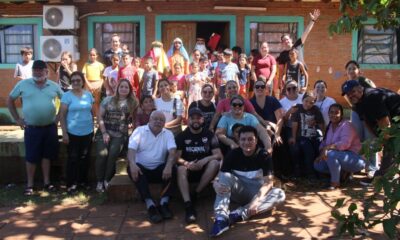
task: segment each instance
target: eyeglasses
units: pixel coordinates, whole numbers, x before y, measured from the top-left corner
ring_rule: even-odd
[[[232,103],[232,105],[231,103],[232,107],[241,107],[245,104],[241,103]]]
[[[255,88],[258,89],[265,89],[266,87],[266,85],[255,85]]]
[[[296,87],[290,87],[286,88],[286,91],[294,91],[298,88]]]

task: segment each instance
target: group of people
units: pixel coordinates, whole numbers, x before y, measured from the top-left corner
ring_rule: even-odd
[[[116,159],[127,149],[128,173],[146,205],[150,220],[155,223],[172,218],[173,214],[169,207],[170,198],[177,184],[183,198],[186,223],[195,222],[197,215],[195,205],[199,193],[211,183],[217,193],[214,205],[215,221],[210,235],[218,236],[234,224],[271,209],[285,200],[285,193],[281,189],[273,187],[273,175],[282,178],[304,178],[313,183],[321,179],[320,173],[330,173],[329,189],[336,189],[353,173],[366,168],[370,175],[363,183],[368,185],[375,176],[381,176],[392,165],[393,153],[390,148],[384,147],[380,168],[376,155],[366,160],[360,153],[362,141],[376,137],[380,130],[391,125],[394,116],[400,116],[400,96],[389,90],[376,87],[372,81],[362,76],[357,62],[349,61],[345,66],[348,79],[343,83],[341,91],[353,108],[351,122],[345,119],[343,107],[326,94],[328,85],[324,80],[315,81],[313,90],[308,90],[309,80],[301,49],[320,12],[316,10],[310,14],[311,20],[302,36],[293,44],[289,35],[282,35],[282,44],[287,47],[276,60],[269,52],[267,41],[261,44],[259,54],[255,54],[250,62],[238,47],[222,49],[209,55],[195,48],[191,60],[179,37],[174,40],[169,51],[165,53],[160,42],[152,42],[152,49],[142,58],[132,58],[128,50],[121,48],[119,35],[113,35],[110,49],[103,54],[104,64],[97,61],[97,49],[90,49],[88,61],[79,72],[69,53],[63,53],[58,71],[59,83],[47,79],[49,73],[46,63],[40,60],[32,61],[32,49],[22,48],[23,63],[17,65],[14,77],[19,81],[9,95],[8,107],[17,124],[24,129],[26,157],[27,185],[24,195],[34,194],[34,175],[37,164],[41,164],[46,191],[56,190],[49,177],[50,161],[57,158],[58,150],[57,123],[61,125],[63,142],[68,145],[68,158],[66,164],[66,185],[68,193],[73,194],[80,188],[89,188],[88,175],[92,142],[96,144],[96,191],[106,191],[115,172]],[[159,202],[151,194],[149,183],[163,183]],[[276,78],[277,62],[285,67],[282,78]],[[22,117],[17,111],[16,99],[22,98]],[[230,201],[239,202],[240,208],[230,211]],[[189,184],[193,182],[198,183],[192,192]],[[58,108],[56,98],[62,99]],[[181,128],[185,122],[188,128]]]

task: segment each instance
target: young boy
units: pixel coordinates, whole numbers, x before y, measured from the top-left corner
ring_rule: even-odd
[[[132,64],[131,57],[129,54],[125,53],[122,56],[122,64],[123,66],[119,68],[118,77],[118,79],[128,79],[131,84],[132,87],[135,94],[138,99],[140,98],[139,83],[138,75],[136,70],[134,66]]]
[[[114,54],[111,58],[112,66],[110,66],[106,67],[103,73],[104,81],[104,86],[106,90],[106,94],[107,96],[111,96],[115,94],[116,88],[118,84],[119,63],[120,61],[119,56],[118,54]]]
[[[157,92],[158,74],[153,68],[153,58],[149,57],[145,59],[144,64],[144,70],[142,78],[140,82],[141,82],[141,92],[142,96],[148,95],[153,97],[155,100]]]
[[[232,62],[232,50],[228,48],[223,51],[223,53],[224,63],[221,63],[218,67],[217,80],[218,80],[217,84],[219,85],[219,100],[225,99],[225,86],[227,81],[232,80],[236,81],[239,86],[238,77],[239,70],[238,67],[235,63]]]
[[[34,61],[32,60],[33,54],[33,49],[29,47],[23,47],[22,49],[21,47],[20,53],[22,57],[22,61],[21,63],[17,63],[16,66],[14,76],[14,80],[18,81],[24,79],[31,78],[32,76],[32,69],[33,63]]]

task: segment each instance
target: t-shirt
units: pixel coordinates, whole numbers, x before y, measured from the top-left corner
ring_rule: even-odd
[[[146,71],[143,73],[142,80],[143,83],[141,91],[142,91],[142,96],[149,95],[153,95],[153,93],[155,86],[156,82],[158,79],[158,74],[156,71],[152,70],[150,71]]]
[[[286,82],[294,80],[295,81],[298,83],[300,83],[301,78],[301,74],[300,65],[301,65],[300,61],[297,61],[293,64],[292,65],[289,61],[286,65]]]
[[[286,97],[283,98],[279,101],[281,105],[284,110],[285,114],[292,106],[294,106],[302,103],[302,99],[304,94],[298,94],[298,95],[297,99],[293,100],[291,100]]]
[[[92,106],[94,102],[93,95],[89,92],[84,90],[81,97],[76,96],[72,91],[69,91],[64,94],[60,102],[68,106],[67,117],[66,115],[67,131],[73,135],[82,136],[87,135],[93,132],[93,127],[94,129],[93,123]]]
[[[232,137],[233,136],[232,132],[232,128],[234,124],[238,123],[242,124],[246,126],[250,126],[255,127],[259,124],[259,122],[255,116],[251,114],[245,112],[243,115],[244,116],[240,119],[236,119],[229,113],[223,116],[222,117],[219,121],[217,127],[218,128],[222,128],[226,129],[226,134],[228,137]]]
[[[38,87],[35,82],[32,78],[28,78],[18,82],[10,93],[9,96],[14,100],[19,97],[21,97],[23,102],[22,107],[22,111],[25,122],[29,125],[33,125],[40,126],[48,125],[54,123],[56,115],[56,98],[62,98],[63,92],[57,83],[51,80],[47,79],[43,87],[41,88]]]
[[[247,84],[247,80],[250,75],[251,70],[246,66],[245,68],[241,69],[239,69],[238,80],[239,78],[239,84],[242,86]]]
[[[118,77],[118,81],[120,81],[120,79],[127,79],[131,84],[132,88],[133,88],[136,95],[137,97],[139,94],[139,81],[136,69],[131,65],[129,64],[130,65],[120,67],[119,70]]]
[[[207,129],[209,128],[211,122],[214,115],[215,115],[216,109],[215,105],[212,101],[211,104],[208,106],[204,106],[201,101],[202,100],[197,100],[199,101],[192,102],[189,107],[189,110],[196,107],[200,109],[202,111],[204,119],[204,128]]]
[[[377,134],[378,128],[377,121],[382,118],[388,116],[391,121],[393,121],[393,117],[400,116],[400,95],[390,90],[383,88],[365,88],[363,96],[359,103],[355,105],[354,109],[359,115],[361,119],[366,121],[366,123],[373,128]]]
[[[250,101],[254,107],[256,112],[260,116],[265,120],[269,121],[270,122],[277,123],[277,120],[275,115],[275,111],[283,107],[281,105],[280,103],[275,97],[269,96],[265,96],[265,103],[263,108],[262,108],[257,104],[256,99],[254,96]]]
[[[123,53],[121,48],[118,49],[117,52],[114,52],[111,48],[107,50],[104,53],[103,58],[104,62],[107,67],[110,66],[112,66],[112,57],[114,54],[118,54],[120,59],[121,59]]]
[[[324,119],[325,125],[326,126],[327,126],[330,120],[329,119],[329,114],[328,116],[329,107],[333,104],[337,102],[332,98],[330,97],[325,97],[324,99],[320,101],[317,101],[313,104],[318,107],[322,114]]]
[[[216,111],[220,113],[229,112],[231,109],[231,105],[230,103],[231,99],[226,98],[221,100],[218,103]],[[245,99],[244,100],[244,111],[250,113],[251,113],[255,111],[253,106],[249,100]]]
[[[103,75],[106,79],[107,82],[108,80],[108,84],[115,94],[116,90],[118,83],[118,76],[119,68],[118,66],[114,68],[112,67],[114,66],[109,66],[107,67],[106,67],[103,73]],[[112,91],[111,93],[107,88],[106,92],[107,96],[108,96],[112,95]]]
[[[89,81],[98,81],[103,79],[102,77],[102,73],[104,69],[104,65],[102,63],[95,61],[97,62],[89,63],[85,63],[84,68],[83,66],[82,73],[84,73],[86,75],[86,79]]]
[[[295,49],[298,50],[298,58],[297,58],[300,62],[304,63],[303,53],[302,50],[303,44],[301,38],[300,38],[296,40],[291,49]],[[279,64],[285,64],[289,62],[290,62],[289,51],[290,50],[283,50],[279,55],[276,60]]]
[[[177,146],[177,150],[181,150],[182,152],[181,158],[187,161],[192,162],[190,161],[200,160],[208,156],[212,155],[212,150],[220,147],[217,138],[212,132],[207,129],[203,128],[203,130],[201,133],[197,134],[192,133],[188,127],[182,132],[177,135],[175,139]]]
[[[101,104],[105,109],[105,113],[103,117],[104,124],[108,134],[113,137],[122,137],[128,135],[128,124],[130,114],[127,103],[127,100],[122,101],[118,101],[116,105],[115,103],[114,105],[113,96],[109,96],[104,99]]]
[[[33,60],[30,60],[27,64],[21,63],[17,63],[16,66],[14,74],[14,78],[18,76],[22,78],[23,79],[31,78],[32,76],[32,72]]]
[[[221,85],[225,85],[227,81],[236,79],[236,76],[239,72],[239,70],[236,64],[232,62],[228,63],[230,64],[223,63],[219,64],[218,70],[219,68],[219,73],[221,80],[220,86]]]
[[[169,122],[176,118],[176,116],[182,116],[183,112],[183,107],[181,99],[173,98],[168,102],[164,101],[161,97],[156,99],[155,99],[154,103],[155,101],[156,110],[161,111],[163,112],[166,119],[166,122]],[[176,102],[176,106],[174,109],[174,100]]]
[[[186,90],[185,89],[185,86],[186,78],[184,74],[181,74],[177,75],[173,75],[168,78],[168,79],[170,82],[175,81],[177,81],[178,85],[177,83],[177,90],[182,91]]]
[[[292,115],[291,120],[292,122],[296,122],[298,123],[298,127],[297,136],[305,137],[310,138],[319,136],[318,135],[318,131],[317,131],[319,128],[318,124],[323,124],[324,120],[321,113],[318,108],[319,107],[313,106],[308,110],[305,110],[302,104],[298,104],[297,107],[298,107],[298,111],[297,111]]]
[[[255,69],[255,73],[258,79],[259,76],[263,76],[267,79],[269,78],[272,71],[272,68],[275,64],[276,66],[276,61],[274,57],[273,56],[268,54],[269,55],[267,55],[263,57],[261,55],[254,58],[252,64],[254,65]]]
[[[230,151],[224,159],[220,172],[229,172],[239,176],[254,180],[258,180],[263,183],[263,176],[271,175],[273,171],[270,159],[264,153],[262,148],[257,148],[253,155],[249,156],[245,156],[241,148],[237,148]]]

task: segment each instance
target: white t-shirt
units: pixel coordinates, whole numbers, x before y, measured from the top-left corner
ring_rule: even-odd
[[[168,102],[165,102],[161,97],[156,99],[155,98],[155,102],[156,110],[161,111],[163,112],[166,119],[166,122],[169,122],[173,120],[174,118],[173,114],[174,110],[173,106],[174,100],[175,99],[176,99],[176,116],[182,116],[183,110],[182,100],[175,98],[170,99],[172,100]]]
[[[300,94],[299,92],[297,99],[293,100],[290,100],[286,97],[280,100],[280,102],[285,113],[293,106],[297,105],[298,104],[302,104],[302,99],[304,94]]]
[[[143,165],[147,169],[154,169],[165,162],[167,157],[168,151],[175,148],[176,150],[176,145],[174,137],[171,131],[164,128],[160,133],[156,136],[152,133],[148,125],[144,125],[146,126],[141,126],[135,129],[129,139],[129,143],[128,148],[136,150],[136,163]]]
[[[118,75],[119,67],[117,67],[114,69],[113,70],[112,66],[108,66],[110,67],[106,67],[103,73],[103,75],[107,80],[110,87],[116,92],[116,88],[118,84]],[[111,95],[111,94],[107,88],[106,92],[107,96]]]
[[[316,101],[314,105],[318,107],[322,114],[324,119],[325,125],[326,126],[327,126],[329,122],[329,117],[328,115],[329,107],[333,104],[337,102],[332,98],[330,97],[326,97],[321,101]]]
[[[17,63],[16,66],[14,74],[14,78],[18,76],[22,78],[23,79],[31,78],[32,77],[32,73],[33,59],[26,64],[21,63]]]

